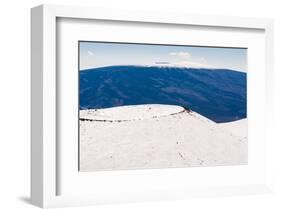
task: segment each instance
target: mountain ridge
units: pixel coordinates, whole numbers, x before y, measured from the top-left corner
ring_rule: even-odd
[[[238,120],[246,117],[246,100],[247,96],[246,91],[247,84],[246,80],[247,74],[242,72],[226,69],[191,68],[164,66],[145,66],[129,65],[115,66],[117,65],[84,70],[79,72],[80,83],[79,98],[80,109],[96,109],[127,105],[150,104],[172,104],[190,108],[194,111],[218,123]]]
[[[103,68],[107,68],[130,67],[150,67],[167,68],[172,68],[187,69],[210,70],[217,70],[237,72],[244,73],[246,72],[241,70],[236,70],[228,68],[220,68],[208,67],[210,68],[202,67],[191,67],[176,65],[155,65],[142,65],[132,64],[128,64],[126,65],[115,65],[103,66],[91,68],[84,69],[80,70],[80,72],[91,71],[94,69],[98,70]]]

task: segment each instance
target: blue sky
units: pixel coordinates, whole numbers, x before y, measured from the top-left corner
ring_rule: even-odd
[[[247,49],[237,48],[225,48],[203,47],[185,46],[163,45],[134,44],[120,43],[85,42],[84,42],[80,42],[80,70],[113,65],[157,65],[158,62],[163,62],[170,66],[192,67],[211,68],[226,68],[246,72],[247,70]]]

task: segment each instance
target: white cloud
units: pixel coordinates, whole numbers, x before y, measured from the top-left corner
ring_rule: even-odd
[[[92,56],[95,54],[91,51],[87,51],[88,54]]]
[[[200,57],[199,60],[205,62],[206,62],[206,59],[204,57]]]
[[[173,52],[169,53],[169,55],[174,56],[184,57],[188,58],[192,56],[191,55],[189,52],[185,52],[181,51],[179,52]]]
[[[174,62],[173,64],[174,66],[185,67],[200,68],[215,68],[215,67],[209,64],[205,63],[196,62],[188,61],[181,61],[177,62]]]

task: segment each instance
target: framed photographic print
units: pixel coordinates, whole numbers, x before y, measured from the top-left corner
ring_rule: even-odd
[[[247,96],[246,92],[247,82],[247,48],[187,46],[177,45],[102,42],[86,41],[79,41],[79,157],[79,172],[88,171],[122,169],[137,169],[200,166],[236,165],[247,164]]]
[[[194,16],[182,14],[168,14],[128,11],[103,10],[91,8],[44,5],[32,9],[32,132],[31,193],[32,203],[41,207],[52,207],[124,202],[134,202],[146,200],[159,200],[206,196],[238,195],[270,192],[270,165],[265,149],[270,146],[270,128],[272,116],[265,109],[270,110],[272,106],[271,94],[273,73],[272,52],[272,20],[268,19],[204,16]]]

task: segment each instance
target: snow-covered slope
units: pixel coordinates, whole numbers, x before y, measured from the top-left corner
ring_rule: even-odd
[[[230,126],[235,126],[235,121],[230,124],[218,124],[194,112],[192,112],[179,106],[165,105],[138,105],[134,106],[115,107],[110,109],[88,110],[80,110],[80,171],[112,170],[115,169],[137,169],[154,168],[177,167],[200,166],[234,165],[247,164],[247,142],[245,132],[232,132]],[[247,128],[246,122],[241,122],[236,124],[241,130]]]
[[[148,119],[152,118],[157,117],[167,116],[172,114],[176,114],[184,111],[185,110],[182,106],[169,105],[147,104],[149,105],[144,105],[126,106],[107,108],[99,110],[81,110],[80,113],[80,118],[85,120],[89,119],[99,121],[99,120],[104,121],[128,121]]]
[[[247,125],[247,119],[243,119],[236,121],[232,122],[222,123],[218,124],[222,127],[226,129],[225,130],[230,132],[239,137],[244,138],[242,139],[247,140],[247,130],[248,132]]]

